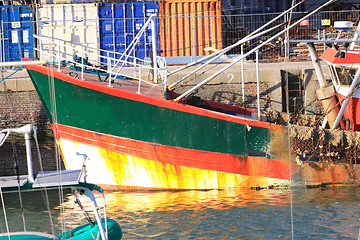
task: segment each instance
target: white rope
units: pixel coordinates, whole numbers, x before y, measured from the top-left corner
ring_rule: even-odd
[[[61,171],[61,160],[57,144],[57,140],[54,136],[55,141],[54,146],[55,144],[55,155],[57,172],[59,179],[60,184],[59,191],[59,203],[60,207],[61,223],[61,227],[62,233],[65,233],[66,229],[66,221],[64,217],[65,213],[65,208],[63,203],[65,202],[63,196],[64,194],[60,171]],[[57,122],[57,108],[56,103],[55,84],[53,75],[54,71],[52,67],[53,66],[49,66],[47,71],[49,86],[50,102],[51,106],[52,124],[56,124]],[[55,137],[57,134],[57,129],[56,128],[54,129]]]
[[[20,187],[20,183],[18,179],[18,192],[20,205],[22,216],[23,224],[24,232],[26,232],[26,224],[24,210],[23,204],[21,191]],[[20,177],[18,176],[17,176],[18,178]]]
[[[293,204],[293,193],[291,183],[292,183],[291,170],[291,145],[290,134],[288,134],[288,150],[289,168],[289,172],[290,190],[290,207],[291,225],[291,239],[294,240],[294,223]],[[288,27],[289,25],[290,27],[293,10],[291,10],[288,22]],[[286,100],[287,109],[289,109],[289,103],[288,98]],[[287,64],[288,60],[286,58],[285,60],[285,69],[287,68]],[[286,74],[286,83],[288,87],[288,74]],[[292,6],[296,5],[295,4],[295,0],[292,0]],[[287,90],[287,96],[288,96],[288,88]],[[288,39],[288,34],[286,34],[286,35]],[[289,115],[289,110],[287,111]],[[286,41],[288,40],[287,38]]]
[[[7,230],[9,240],[10,240],[10,234],[7,218],[6,211],[4,201],[2,190],[1,185],[0,187],[0,192],[2,204],[4,216],[6,228]]]
[[[48,188],[44,187],[44,191],[42,191],[43,195],[43,196],[45,199],[45,203],[49,216],[52,233],[52,235],[56,235],[55,234],[52,218],[51,211],[50,207],[48,194],[47,189]],[[42,159],[40,151],[40,149],[37,136],[37,131],[38,130],[34,129],[34,133],[33,135],[35,140],[38,156],[39,161],[40,169],[43,173],[44,170],[43,169]]]

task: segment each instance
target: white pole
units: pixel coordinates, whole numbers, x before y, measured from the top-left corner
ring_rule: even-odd
[[[108,86],[111,87],[112,75],[112,69],[110,55],[109,51],[107,51],[107,59],[109,75],[108,80],[109,78],[109,82]]]
[[[158,72],[157,67],[157,51],[156,30],[155,17],[152,17],[151,19],[151,23],[152,43],[153,61],[154,67],[153,65],[154,71],[154,82],[157,83],[157,76]]]
[[[138,80],[139,78],[138,92],[137,93],[141,94],[141,81],[142,83],[141,78],[142,80],[141,75],[141,68],[139,64],[139,76]]]
[[[244,81],[245,81],[244,76],[244,60],[242,57],[241,64],[241,71],[242,87],[242,95],[243,103],[243,107],[245,107],[245,96]],[[243,55],[243,45],[241,45],[241,55]]]
[[[343,115],[348,103],[350,99],[349,95],[350,95],[353,90],[356,86],[360,77],[360,68],[358,68],[358,69],[355,76],[353,81],[350,87],[349,88],[348,92],[346,96],[345,101],[344,101],[338,114],[333,125],[332,129],[335,129],[338,125]]]
[[[100,233],[103,240],[108,240],[107,229],[105,230],[102,222],[102,218],[101,217],[98,209],[99,209],[97,204],[96,199],[93,192],[88,189],[85,189],[85,195],[89,197],[94,206],[95,211],[94,212],[96,220],[97,221]],[[106,219],[103,220],[106,221]]]
[[[323,39],[325,42],[326,38],[326,32],[324,28],[323,33]],[[324,46],[324,52],[326,49],[326,44],[324,41],[323,46],[324,44],[323,48]],[[320,40],[320,39],[319,38],[319,40]]]
[[[256,69],[257,85],[257,98],[258,114],[258,120],[262,119],[261,118],[260,107],[260,86],[259,69],[259,58],[258,53],[259,51],[258,50],[254,53],[256,53]]]
[[[60,67],[61,62],[60,51],[60,41],[58,41],[58,70],[60,73],[61,69],[61,65]]]
[[[81,79],[84,79],[84,48],[82,45],[81,50]]]
[[[316,75],[317,75],[318,80],[320,87],[321,88],[326,86],[326,83],[324,75],[321,67],[320,60],[317,55],[316,50],[313,43],[309,43],[307,44],[308,46],[309,52],[312,60]]]
[[[17,61],[15,62],[2,62],[0,63],[0,67],[5,67],[18,66],[35,65],[39,65],[48,63],[45,61]]]
[[[43,58],[43,50],[42,39],[38,39],[40,47],[40,59],[42,62]]]
[[[31,138],[29,133],[25,133],[24,136],[25,134],[26,151],[27,161],[28,174],[28,178],[30,182],[34,182],[33,167],[32,162],[31,147],[30,140]]]

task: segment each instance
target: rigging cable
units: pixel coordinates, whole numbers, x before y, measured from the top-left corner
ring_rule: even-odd
[[[6,228],[7,230],[8,237],[10,240],[10,234],[8,222],[6,212],[4,201],[3,194],[1,186],[0,187],[0,192],[2,204],[4,216]]]
[[[23,69],[25,67],[22,67],[16,70],[16,71],[5,77],[0,80],[0,82],[1,82],[7,79],[18,72],[19,71]]]
[[[52,233],[52,235],[55,235],[54,226],[52,218],[50,206],[48,194],[46,186],[45,185],[44,190],[41,191],[45,199],[45,203],[49,216]],[[33,136],[35,140],[38,156],[40,168],[41,171],[44,172],[42,161],[41,152],[40,154],[40,149],[37,136],[37,130],[35,127],[33,130]]]
[[[12,139],[12,146],[14,162],[14,168],[15,174],[17,177],[17,183],[18,183],[17,187],[19,198],[21,212],[22,216],[24,232],[26,232],[26,223],[25,218],[23,205],[22,196],[20,188],[20,179],[19,168],[17,160],[17,153],[15,141],[13,136]]]
[[[54,74],[54,70],[53,66],[49,66],[47,72],[49,88],[50,100],[50,104],[51,104],[50,108],[52,118],[51,121],[54,127],[53,129],[54,133],[54,140],[55,154],[57,173],[60,180],[60,183],[62,183],[61,168],[61,160],[58,147],[56,136],[58,136],[56,124],[57,124],[57,115],[56,100],[55,89]],[[60,211],[62,216],[64,216],[65,211],[64,207],[62,203],[64,203],[64,193],[62,184],[60,184],[59,191],[59,195]],[[62,233],[65,233],[66,223],[64,218],[61,218],[61,225]]]
[[[290,191],[290,203],[291,231],[291,236],[292,240],[294,240],[294,223],[293,204],[293,194],[291,186],[292,179],[291,174],[291,151],[290,147],[291,145],[290,134],[288,134],[288,151],[289,171]],[[287,95],[286,93],[287,99],[286,98],[287,104],[287,112],[289,115],[289,103],[288,99],[289,91],[288,87],[289,85],[289,80],[287,70],[285,76],[286,77]],[[288,23],[288,28],[291,24],[292,12],[293,12],[291,9],[289,16]],[[286,38],[289,38],[289,32],[288,30],[285,34]],[[288,60],[285,58],[285,69],[286,69]],[[292,6],[294,6],[295,2],[295,0],[292,0]],[[287,49],[286,48],[285,50],[285,56],[286,56]],[[286,47],[286,45],[285,44],[285,49]]]

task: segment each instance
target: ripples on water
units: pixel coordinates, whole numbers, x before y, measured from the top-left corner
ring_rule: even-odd
[[[169,192],[115,192],[106,194],[108,217],[116,219],[123,229],[123,239],[291,239],[292,235],[297,239],[358,239],[360,223],[359,222],[360,212],[358,204],[360,191],[359,187],[336,187],[323,189],[264,190],[259,191],[249,190],[199,191]],[[41,194],[25,193],[23,195],[27,230],[44,231],[51,233],[48,214],[45,209]],[[65,195],[66,202],[61,205],[65,210],[65,214],[59,214],[59,203],[57,191],[50,191],[50,200],[56,233],[61,229],[61,216],[65,216],[67,228],[71,221],[72,227],[85,223],[78,207],[73,208],[74,204],[70,193]],[[12,231],[21,231],[21,220],[17,194],[6,194],[5,199],[9,224]],[[4,217],[0,214],[0,231],[5,233]],[[72,217],[70,222],[70,212]]]

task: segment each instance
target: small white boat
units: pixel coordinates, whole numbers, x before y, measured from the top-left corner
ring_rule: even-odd
[[[84,240],[88,239],[117,240],[122,238],[122,231],[120,225],[114,220],[106,218],[105,196],[103,190],[97,185],[86,183],[82,169],[76,170],[48,171],[38,173],[36,178],[33,177],[33,171],[31,155],[30,140],[31,136],[36,130],[35,126],[29,124],[20,128],[12,129],[7,129],[0,131],[0,147],[11,133],[24,134],[25,138],[26,146],[28,175],[4,176],[0,177],[0,188],[2,207],[6,211],[3,199],[3,194],[10,192],[19,192],[19,194],[24,191],[34,191],[47,190],[60,188],[70,188],[74,194],[84,195],[89,198],[93,206],[92,210],[96,220],[92,220],[88,214],[87,216],[88,224],[83,225],[56,235],[46,233],[26,231],[20,232],[10,232],[6,214],[4,214],[6,227],[7,231],[4,233],[0,233],[0,240],[37,239],[73,239]],[[94,191],[98,192],[102,195],[104,202],[103,214],[100,213],[100,209],[95,198]],[[75,203],[78,203],[82,210],[86,213],[77,197]]]

